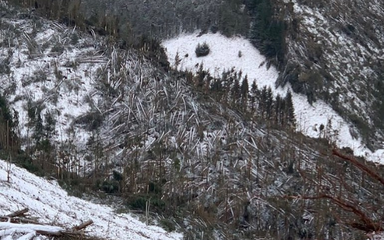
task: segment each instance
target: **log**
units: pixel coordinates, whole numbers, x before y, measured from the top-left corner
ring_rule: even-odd
[[[40,224],[37,220],[25,218],[23,217],[12,217],[14,218],[4,216],[0,216],[0,222],[4,222],[19,223],[27,223],[36,224]]]
[[[30,209],[26,208],[18,211],[16,211],[10,214],[6,215],[6,217],[10,217],[10,218],[24,215],[25,213],[29,211],[29,210]]]
[[[26,232],[31,232],[33,231],[39,234],[57,236],[61,236],[63,231],[65,231],[65,229],[61,227],[45,225],[27,224],[19,224],[7,222],[1,222],[0,225],[0,230],[9,230],[14,229],[21,233]]]
[[[73,230],[78,231],[82,230],[83,229],[92,224],[93,224],[93,220],[89,220],[77,226],[73,227]]]
[[[78,237],[84,234],[80,231],[92,224],[93,224],[93,220],[89,220],[78,225],[69,230],[61,227],[46,225],[41,224],[32,219],[25,218],[24,214],[30,210],[26,208],[21,210],[14,212],[5,216],[0,216],[0,238],[9,234],[16,232],[24,234],[34,234],[56,237],[61,237],[65,236],[70,237]]]

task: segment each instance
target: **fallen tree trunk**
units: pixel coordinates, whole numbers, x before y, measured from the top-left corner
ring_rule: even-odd
[[[7,231],[19,233],[30,233],[34,232],[38,234],[44,235],[57,236],[61,236],[65,229],[61,227],[45,225],[33,224],[20,224],[8,222],[1,222],[0,225],[0,232]]]
[[[73,230],[78,231],[83,229],[92,224],[93,224],[93,221],[91,220],[89,220],[79,225],[74,227]]]
[[[10,218],[14,217],[23,216],[30,210],[27,208],[23,209],[18,211],[16,211],[12,213],[7,215],[7,217],[12,217]]]
[[[85,229],[89,225],[93,224],[93,220],[89,220],[78,225],[69,230],[63,227],[42,224],[30,219],[24,217],[28,210],[27,208],[12,213],[5,216],[0,216],[0,238],[11,236],[15,234],[20,234],[24,237],[21,239],[33,239],[37,235],[41,235],[53,237],[59,237],[84,238],[84,234],[81,230]]]

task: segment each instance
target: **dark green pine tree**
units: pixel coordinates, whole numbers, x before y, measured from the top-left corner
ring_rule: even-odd
[[[16,126],[13,122],[12,116],[8,106],[8,103],[6,99],[3,95],[0,95],[0,150],[5,149],[9,150],[9,149],[16,138],[15,134],[14,133],[14,126]]]
[[[229,77],[229,72],[223,71],[221,81],[223,90],[222,103],[225,105],[229,104],[228,103],[229,93],[231,92],[231,88],[232,80],[230,76]]]
[[[233,76],[230,75],[230,72],[227,72],[223,75],[227,76],[223,79],[225,79],[225,88],[228,93],[232,92],[231,91],[231,87],[232,87],[234,83],[234,80]]]
[[[44,116],[45,116],[45,121],[46,123],[44,127],[44,134],[46,139],[50,139],[54,133],[55,127],[56,122],[51,112],[47,111]]]
[[[198,89],[202,89],[204,85],[204,80],[207,75],[207,73],[204,69],[203,64],[200,64],[199,70],[197,72],[197,79],[195,83],[195,84]]]
[[[276,97],[274,107],[274,114],[273,119],[274,117],[274,123],[277,125],[281,125],[281,119],[282,111],[281,106],[282,108],[282,102],[284,101],[279,94]]]
[[[34,130],[33,137],[36,142],[36,144],[39,144],[42,139],[43,139],[44,135],[44,129],[43,122],[41,116],[41,112],[39,111],[40,112],[36,113],[37,118],[36,119],[35,126]]]
[[[249,88],[248,80],[247,75],[246,75],[243,80],[240,88],[241,94],[241,106],[242,110],[246,111],[247,109],[248,102]]]
[[[27,110],[28,120],[28,124],[27,122],[28,127],[33,127],[35,123],[36,119],[36,108],[33,104],[31,100],[28,100],[27,105]]]
[[[231,94],[232,102],[233,106],[234,106],[238,103],[240,102],[241,92],[239,80],[238,78],[235,78],[233,86],[231,90]]]
[[[294,128],[296,127],[296,122],[294,114],[294,108],[292,99],[292,95],[290,91],[289,90],[285,98],[285,105],[286,103],[285,112],[286,120],[287,124]]]
[[[285,127],[286,125],[286,118],[285,116],[286,112],[285,108],[286,110],[286,102],[284,98],[282,96],[281,98],[280,107],[279,118],[279,122],[280,126],[281,126]]]
[[[223,87],[220,79],[213,79],[213,81],[211,85],[210,86],[210,92],[211,92],[213,97],[218,101],[221,101],[223,93]]]
[[[265,119],[264,118],[266,117],[267,95],[267,88],[268,87],[264,86],[261,91],[260,94],[258,108],[259,113],[260,111],[261,118]]]
[[[284,58],[285,44],[284,38],[285,30],[285,26],[284,22],[274,17],[275,13],[272,1],[268,0],[250,0],[245,3],[248,7],[253,15],[255,24],[254,23],[250,29],[250,36],[251,42],[259,48],[263,54],[267,56],[267,58],[274,59],[273,61],[277,60],[277,63],[282,63]]]
[[[251,87],[250,94],[250,98],[251,110],[253,113],[253,114],[255,113],[256,101],[259,99],[260,93],[257,86],[256,81],[253,81]]]
[[[272,92],[271,87],[268,87],[266,94],[266,115],[267,119],[271,119],[273,110],[272,110],[274,102],[273,101],[273,96]]]

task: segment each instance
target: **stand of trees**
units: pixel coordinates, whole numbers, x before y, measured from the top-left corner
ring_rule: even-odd
[[[252,23],[250,31],[249,37],[251,41],[272,63],[278,67],[284,65],[285,61],[285,55],[286,49],[285,36],[286,26],[284,22],[279,15],[277,10],[278,6],[278,1],[272,0],[247,0],[246,4],[250,12],[250,16],[252,17]]]
[[[253,81],[250,89],[247,75],[243,77],[241,72],[233,72],[229,71],[222,74],[222,78],[214,78],[200,66],[199,70],[195,78],[190,78],[191,83],[199,90],[212,97],[221,103],[239,111],[246,117],[263,121],[272,126],[295,129],[296,123],[291,92],[288,92],[286,96],[282,97],[279,95],[273,98],[272,89],[265,86],[261,89],[259,89],[255,81]]]
[[[6,156],[11,153],[15,151],[19,147],[19,143],[17,135],[18,122],[17,121],[17,112],[14,111],[13,114],[11,112],[8,105],[6,98],[2,95],[0,95],[0,151],[4,153],[5,155]],[[15,117],[15,119],[13,115],[14,113]]]
[[[204,32],[209,31],[219,31],[228,36],[238,34],[247,35],[250,20],[242,7],[242,1],[236,0],[227,0],[224,2],[217,0],[209,1],[197,0],[192,3],[189,1],[174,1],[168,0],[160,3],[157,1],[144,1],[140,0],[126,1],[121,0],[115,1],[89,0],[60,0],[56,1],[46,0],[8,0],[8,2],[16,5],[33,9],[46,17],[71,25],[75,25],[86,30],[92,30],[101,35],[109,36],[114,40],[118,40],[122,46],[137,46],[140,48],[144,39],[163,39],[177,35],[184,31],[191,32],[199,29]]]

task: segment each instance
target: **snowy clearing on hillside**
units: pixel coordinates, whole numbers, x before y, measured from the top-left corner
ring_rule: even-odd
[[[0,216],[8,214],[21,209],[28,208],[32,216],[36,217],[42,223],[69,228],[77,225],[88,220],[93,220],[94,223],[86,228],[89,235],[108,239],[125,240],[154,239],[163,240],[182,239],[182,235],[177,233],[168,233],[159,227],[153,226],[148,226],[128,214],[124,214],[116,213],[111,207],[92,203],[72,196],[68,196],[67,192],[60,187],[56,181],[50,181],[36,176],[30,173],[26,170],[4,161],[0,159]],[[10,170],[10,182],[7,181],[7,171]]]
[[[9,47],[0,49],[0,59],[7,59],[8,68],[6,74],[0,74],[0,81],[7,96],[11,108],[16,112],[18,117],[20,138],[31,138],[34,120],[31,112],[34,111],[36,116],[40,115],[42,121],[46,124],[48,115],[54,119],[52,135],[55,142],[63,142],[67,140],[74,140],[76,145],[84,146],[90,136],[84,129],[71,126],[73,120],[94,109],[98,106],[99,98],[95,93],[94,84],[97,79],[97,71],[105,66],[109,60],[99,53],[92,43],[95,40],[87,36],[82,39],[77,39],[75,45],[72,39],[79,38],[76,28],[70,29],[60,25],[49,22],[42,24],[40,32],[35,31],[30,20],[20,20],[16,21],[4,18],[2,23],[18,29],[20,35],[14,37]]]
[[[190,34],[183,34],[176,38],[167,40],[162,43],[167,54],[171,66],[180,70],[187,70],[196,73],[201,65],[213,75],[216,77],[220,77],[224,70],[229,70],[242,71],[243,76],[247,75],[250,82],[255,81],[260,89],[265,86],[271,87],[275,96],[279,94],[283,96],[291,89],[288,84],[283,88],[276,88],[275,83],[278,76],[278,71],[272,66],[267,69],[266,59],[249,41],[241,37],[228,38],[218,33],[214,34],[210,33],[201,35],[197,32]],[[353,150],[355,155],[365,157],[369,160],[376,162],[384,163],[384,150],[377,150],[374,154],[363,144],[361,137],[352,133],[356,131],[354,127],[343,119],[328,105],[324,101],[319,100],[311,105],[308,102],[306,96],[292,92],[292,96],[297,124],[297,130],[310,137],[315,138],[321,137],[319,127],[323,125],[328,138],[336,143],[339,148],[349,147]],[[210,53],[204,57],[196,57],[195,50],[197,45],[207,43],[210,49]]]

